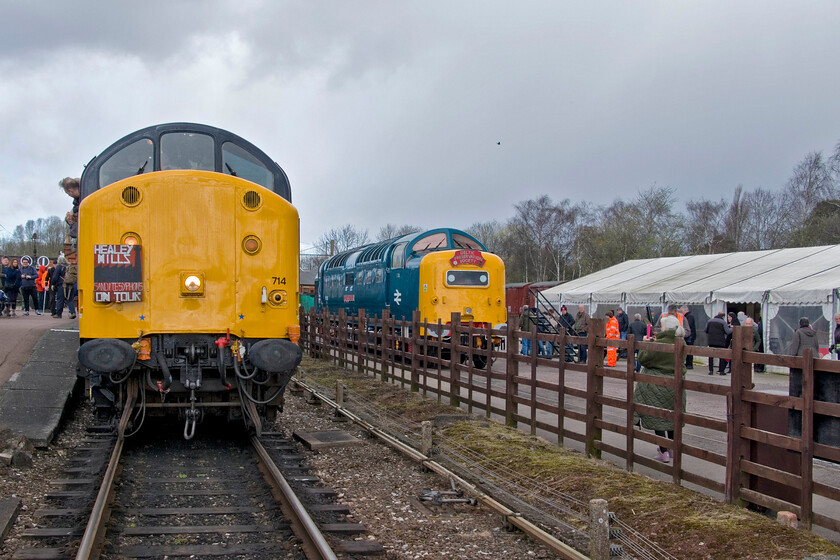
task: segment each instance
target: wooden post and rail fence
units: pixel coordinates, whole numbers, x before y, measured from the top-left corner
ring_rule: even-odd
[[[796,513],[802,527],[817,525],[840,533],[840,470],[815,468],[814,458],[840,464],[840,361],[820,359],[807,349],[802,357],[764,354],[752,351],[752,327],[734,327],[732,348],[687,347],[679,336],[674,344],[605,338],[604,320],[593,318],[588,336],[518,331],[518,316],[509,317],[506,328],[495,330],[460,324],[460,316],[454,313],[450,324],[422,322],[417,312],[411,321],[397,321],[386,312],[382,318],[301,311],[301,348],[311,356],[327,360],[450,404],[502,419],[507,425],[555,437],[561,446],[566,439],[580,442],[588,456],[600,458],[603,452],[619,458],[630,472],[639,464],[671,476],[675,484],[691,483],[722,495],[727,502]],[[696,357],[730,360],[731,375],[728,386],[715,378],[701,381],[686,378],[678,366],[672,378],[635,372],[633,356],[637,349],[673,353],[675,366],[683,364],[687,350]],[[801,396],[753,390],[752,369],[759,364],[801,371],[802,387]],[[637,382],[673,387],[676,402],[673,411],[633,402]],[[634,412],[674,421],[674,440],[658,436],[634,424]],[[698,394],[717,395],[725,412],[716,415],[684,411],[683,392],[689,401]],[[563,360],[566,345],[588,345],[589,360],[583,364]],[[639,451],[640,441],[669,448],[674,460],[666,465],[649,457],[650,444]],[[626,350],[628,359],[614,367],[605,367],[603,357],[608,346]],[[559,360],[537,355],[540,342],[550,343],[560,354]],[[520,355],[520,340],[531,339],[531,356]],[[794,428],[793,418],[801,418],[801,432]],[[820,497],[820,506],[815,512],[814,497]]]

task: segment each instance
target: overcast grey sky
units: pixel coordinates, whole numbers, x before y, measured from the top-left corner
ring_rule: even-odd
[[[730,197],[734,186],[780,188],[797,162],[811,150],[831,151],[840,138],[840,76],[836,61],[840,48],[840,2],[690,1],[577,2],[551,1],[363,1],[179,0],[133,2],[0,0],[4,30],[0,37],[0,184],[3,196],[0,224],[9,230],[28,219],[63,214],[71,204],[56,186],[60,177],[80,175],[85,163],[117,139],[146,125],[189,120],[222,127],[251,140],[286,170],[301,219],[301,242],[312,243],[327,229],[349,222],[375,233],[385,223],[464,227],[476,222],[511,217],[514,203],[546,193],[553,198],[604,204],[655,184],[674,187],[681,202],[691,199]]]

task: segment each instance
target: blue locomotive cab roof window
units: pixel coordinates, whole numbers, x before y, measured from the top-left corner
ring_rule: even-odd
[[[487,271],[473,270],[448,270],[446,273],[446,286],[469,287],[485,287],[489,285],[489,274]]]
[[[273,189],[273,174],[257,158],[241,147],[231,142],[225,142],[222,147],[223,169],[224,173],[240,177],[260,185],[269,189]]]
[[[437,232],[424,237],[414,242],[412,249],[413,252],[418,253],[428,252],[443,248],[448,248],[448,240],[446,232]]]
[[[102,164],[99,170],[99,184],[108,185],[120,180],[143,173],[153,171],[153,163],[154,145],[152,139],[143,138],[126,146],[112,156]]]
[[[457,233],[453,233],[452,236],[453,247],[457,249],[466,249],[482,251],[484,250],[480,243],[473,239],[463,235]]]
[[[205,134],[181,132],[172,132],[161,135],[161,158],[160,169],[164,171],[169,170],[192,170],[215,171],[214,148],[214,142],[213,137]]]

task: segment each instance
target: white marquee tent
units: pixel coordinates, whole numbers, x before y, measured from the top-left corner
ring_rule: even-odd
[[[657,315],[671,303],[688,304],[697,319],[698,343],[703,344],[702,330],[708,318],[728,309],[746,310],[762,317],[762,332],[766,350],[782,354],[801,317],[807,316],[820,335],[821,346],[827,348],[835,314],[840,312],[840,245],[636,260],[627,261],[541,292],[551,304],[585,305],[590,313],[597,316],[605,310],[621,306],[631,315],[639,310],[654,308]]]

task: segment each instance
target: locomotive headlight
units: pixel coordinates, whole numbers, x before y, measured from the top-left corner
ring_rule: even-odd
[[[185,280],[184,284],[187,291],[191,292],[195,292],[199,290],[201,286],[201,279],[194,275],[189,275]]]
[[[205,288],[204,274],[197,272],[182,272],[180,275],[180,292],[182,297],[199,297],[204,296]]]
[[[465,314],[468,315],[472,315],[472,311],[471,307],[466,307],[465,310]]]

